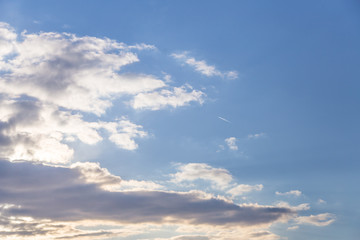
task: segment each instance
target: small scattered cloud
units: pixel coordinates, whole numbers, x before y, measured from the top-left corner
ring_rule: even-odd
[[[171,83],[172,81],[172,76],[171,75],[166,73],[167,72],[162,72],[164,80],[166,83]]]
[[[299,211],[305,211],[310,209],[310,205],[307,203],[303,203],[296,206],[291,206],[289,203],[285,202],[282,201],[282,202],[277,203],[276,206],[281,207],[285,207],[293,210],[294,211],[298,212]]]
[[[256,139],[265,137],[267,135],[264,133],[257,133],[253,134],[250,134],[246,137],[249,139]]]
[[[294,196],[298,197],[302,195],[302,192],[298,190],[290,190],[292,191],[281,193],[283,192],[278,192],[277,190],[276,195],[283,196]]]
[[[240,184],[235,187],[234,187],[227,191],[227,193],[231,195],[233,198],[237,196],[240,196],[252,191],[261,191],[263,189],[263,185],[262,184],[252,185]]]
[[[232,177],[230,173],[226,169],[220,168],[214,168],[204,163],[191,163],[187,164],[178,166],[178,172],[171,175],[172,179],[171,181],[175,183],[188,182],[194,181],[199,179],[209,181],[213,183],[213,188],[223,189],[229,186],[230,182],[232,181]]]
[[[317,203],[320,204],[326,204],[327,202],[326,201],[322,199],[318,199]]]
[[[219,71],[216,67],[212,65],[208,65],[205,60],[196,60],[195,58],[191,57],[188,56],[188,52],[183,52],[181,53],[174,53],[170,55],[173,57],[179,60],[192,67],[198,72],[203,75],[210,77],[216,76],[229,79],[234,79],[238,78],[238,73],[235,71],[231,71],[223,72]]]
[[[322,213],[322,214],[306,216],[300,216],[295,219],[295,221],[299,224],[303,224],[314,225],[320,227],[327,226],[334,222],[336,219],[335,215],[334,214],[326,213]]]
[[[135,96],[129,103],[134,109],[144,109],[157,110],[168,107],[172,107],[174,108],[187,105],[191,102],[197,102],[203,104],[205,95],[203,92],[191,89],[191,87],[187,86],[183,86],[181,87],[175,87],[171,90],[163,89],[159,91],[155,91],[146,93],[140,93]]]
[[[230,150],[236,151],[238,150],[238,146],[236,144],[237,139],[234,137],[228,137],[230,138],[226,138],[225,141],[227,145]]]
[[[290,226],[292,227],[288,227],[287,230],[296,230],[300,227],[298,226]]]

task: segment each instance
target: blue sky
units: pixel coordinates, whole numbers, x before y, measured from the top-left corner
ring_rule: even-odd
[[[360,234],[358,227],[359,177],[359,108],[360,4],[356,1],[108,1],[0,1],[0,223],[2,239],[122,239],[181,240],[246,239],[263,240],[286,239],[292,240],[357,239]]]

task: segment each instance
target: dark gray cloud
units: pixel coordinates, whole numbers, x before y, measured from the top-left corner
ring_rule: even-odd
[[[17,216],[29,216],[42,219],[50,219],[56,221],[73,221],[89,219],[96,220],[110,220],[122,223],[143,223],[147,222],[160,223],[167,222],[169,218],[176,223],[186,222],[194,224],[227,225],[254,225],[274,222],[282,217],[294,213],[288,208],[261,206],[241,206],[218,199],[207,199],[199,198],[196,194],[186,193],[175,193],[152,191],[122,192],[109,192],[101,189],[99,185],[85,183],[79,170],[75,169],[37,165],[26,162],[13,163],[5,161],[0,161],[0,203],[9,203],[22,206],[19,208],[12,208],[8,209],[10,215]]]

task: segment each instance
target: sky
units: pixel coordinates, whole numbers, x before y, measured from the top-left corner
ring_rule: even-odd
[[[360,2],[353,0],[275,1],[215,0],[182,1],[138,0],[106,1],[0,0],[0,239],[11,239],[162,240],[319,240],[340,239],[357,240],[359,235],[360,167],[360,127],[360,82]]]

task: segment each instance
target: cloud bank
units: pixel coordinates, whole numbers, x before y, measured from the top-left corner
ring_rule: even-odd
[[[0,161],[0,193],[0,203],[10,203],[17,207],[6,209],[9,215],[16,217],[30,216],[37,219],[49,219],[53,221],[81,221],[86,219],[111,221],[124,224],[145,223],[178,223],[234,226],[247,226],[268,224],[279,220],[294,213],[291,209],[287,208],[266,206],[253,206],[239,205],[214,198],[200,198],[194,193],[182,193],[158,191],[149,191],[113,192],[104,190],[102,186],[121,184],[121,179],[113,176],[97,166],[86,164],[77,164],[71,168],[36,165],[24,162],[20,163],[13,163],[6,161]]]

